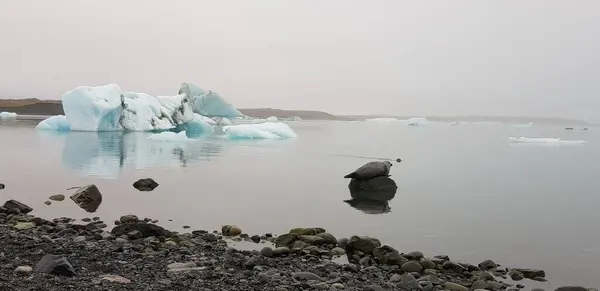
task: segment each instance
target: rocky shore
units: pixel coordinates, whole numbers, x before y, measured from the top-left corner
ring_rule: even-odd
[[[452,291],[487,290],[519,290],[526,286],[503,283],[508,277],[520,283],[529,280],[545,281],[545,271],[528,269],[507,269],[490,260],[475,265],[453,261],[447,256],[428,257],[417,251],[402,253],[374,238],[358,236],[347,238],[337,238],[322,228],[298,228],[277,236],[244,234],[240,227],[228,225],[217,231],[192,230],[188,233],[179,233],[165,229],[149,219],[140,219],[134,215],[123,215],[119,221],[105,222],[98,218],[77,220],[62,217],[49,220],[29,215],[33,209],[17,201],[9,200],[0,209],[0,290],[243,290],[448,290]],[[261,251],[238,250],[228,246],[227,240],[242,240],[265,244]],[[597,290],[573,286],[557,288],[558,291],[589,291]],[[347,263],[338,263],[336,258],[347,257]]]

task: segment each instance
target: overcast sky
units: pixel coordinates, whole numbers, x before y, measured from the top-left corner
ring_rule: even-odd
[[[0,97],[34,97],[58,99],[63,92],[79,85],[119,84],[122,89],[160,95],[175,95],[181,82],[190,82],[215,91],[239,108],[258,107],[323,110],[337,114],[460,115],[466,114],[577,117],[593,121],[600,119],[600,0],[568,0],[429,1],[377,0],[239,0],[235,1],[173,0],[70,0],[1,0],[0,5]]]

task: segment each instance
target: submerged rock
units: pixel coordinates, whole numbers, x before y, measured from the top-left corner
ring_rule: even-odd
[[[155,189],[155,188],[159,186],[159,184],[151,178],[143,178],[145,179],[141,179],[133,183],[133,187],[140,191],[151,191]]]
[[[57,275],[62,276],[66,276],[70,277],[75,275],[75,271],[72,265],[68,262],[66,258],[59,256],[50,254],[45,256],[40,260],[36,266],[35,271],[37,272]]]

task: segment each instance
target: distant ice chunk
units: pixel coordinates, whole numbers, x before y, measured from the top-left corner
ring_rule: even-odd
[[[0,112],[0,120],[7,120],[16,119],[17,117],[17,113],[11,112]]]
[[[271,117],[266,118],[266,121],[271,122],[276,122],[280,120],[278,118],[274,116],[269,116]]]
[[[70,124],[67,119],[64,115],[55,115],[57,116],[52,116],[40,122],[36,127],[37,130],[43,130],[64,131],[69,131],[70,129]]]
[[[154,141],[169,142],[182,141],[186,141],[190,139],[187,136],[186,131],[182,131],[178,133],[167,131],[165,132],[164,132],[153,134],[148,137],[148,139]]]
[[[99,86],[79,86],[67,92],[62,95],[62,104],[67,119],[71,126],[71,130],[78,131],[144,131],[172,129],[194,118],[191,105],[187,96],[182,94],[174,96],[155,97],[148,94],[123,91],[117,84],[110,84]]]
[[[533,126],[534,125],[531,121],[530,123],[524,124],[518,124],[513,126],[513,127],[520,128],[529,128]]]
[[[209,90],[205,90],[191,83],[183,83],[181,86],[178,94],[184,94],[190,98],[194,112],[202,115],[212,117],[214,116],[221,117],[233,118],[244,115],[232,105],[226,101],[215,92]]]
[[[409,126],[422,126],[427,124],[428,122],[429,121],[425,118],[419,117],[412,117],[407,120]]]
[[[263,122],[265,123],[253,124],[243,124],[227,126],[223,127],[223,130],[229,138],[236,139],[273,139],[296,138],[297,135],[286,123]]]
[[[290,119],[290,121],[300,121],[303,119],[297,116],[292,116]]]
[[[559,138],[529,138],[521,137],[517,138],[513,137],[509,137],[508,141],[512,142],[525,143],[542,143],[563,144],[580,144],[585,143],[588,141],[580,140],[562,140]]]
[[[211,119],[198,114],[194,112],[194,119],[185,123],[185,130],[188,134],[193,135],[209,134],[214,132],[213,126],[215,122]],[[213,123],[209,123],[209,121],[212,122]]]
[[[370,119],[369,119],[364,120],[368,122],[372,122],[387,123],[398,122],[401,120],[394,118],[372,118]]]
[[[213,117],[213,119],[216,123],[217,125],[222,126],[231,125],[233,124],[228,118],[224,117]]]

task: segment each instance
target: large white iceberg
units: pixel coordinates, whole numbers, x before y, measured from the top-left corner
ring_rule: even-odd
[[[168,97],[156,97],[143,93],[128,92],[124,91],[115,83],[101,86],[79,86],[67,92],[62,95],[62,103],[66,118],[70,124],[71,131],[138,131],[167,130],[194,119],[188,96],[182,94]]]
[[[265,123],[253,124],[243,124],[227,126],[223,127],[223,130],[229,138],[238,139],[273,139],[296,138],[297,135],[287,124],[283,123],[263,122]]]
[[[17,118],[17,114],[13,112],[0,112],[0,120],[4,120],[15,119]]]
[[[215,117],[221,117],[234,118],[244,115],[232,105],[226,101],[215,92],[209,90],[205,90],[191,83],[183,83],[181,86],[178,94],[184,94],[190,98],[194,112],[206,116]]]
[[[36,127],[37,130],[43,130],[64,131],[69,131],[70,129],[70,124],[64,115],[58,115],[56,116],[52,116],[40,122]]]
[[[512,142],[525,143],[540,143],[547,144],[545,143],[558,144],[582,144],[587,142],[588,141],[580,140],[562,140],[559,138],[529,138],[521,137],[517,138],[513,137],[509,137],[508,141]]]

